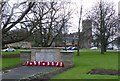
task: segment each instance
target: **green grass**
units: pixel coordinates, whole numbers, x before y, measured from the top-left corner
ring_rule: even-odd
[[[17,65],[20,64],[20,58],[3,58],[1,59],[0,60],[0,69],[3,68],[1,69],[12,67]],[[14,52],[3,52],[2,50],[1,54],[5,55],[14,54],[20,54],[21,49],[18,49]],[[31,51],[29,50],[24,50],[26,49],[23,50],[22,48],[22,51]]]
[[[75,67],[72,68],[67,71],[64,72],[52,78],[55,79],[118,79],[118,76],[106,75],[97,75],[85,74],[88,72],[92,69],[109,69],[118,70],[118,53],[112,52],[108,52],[103,55],[97,52],[82,52],[81,51],[80,56],[76,56],[76,55],[75,53],[74,61]]]
[[[2,50],[1,54],[5,55],[6,54],[20,54],[20,50],[16,50],[15,52],[3,52]]]
[[[20,58],[3,58],[1,59],[0,60],[0,70],[2,67],[2,69],[15,66],[19,64],[20,64]],[[20,54],[20,50],[16,50],[15,52],[3,52],[2,50],[1,54],[3,55],[14,54]]]
[[[5,68],[12,67],[17,65],[20,64],[20,58],[2,58],[4,59],[0,60],[0,63],[3,63],[1,64],[0,65],[0,68],[4,69]],[[1,61],[2,61],[3,62],[1,62]]]

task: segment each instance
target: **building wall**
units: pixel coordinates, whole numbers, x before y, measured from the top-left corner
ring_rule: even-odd
[[[69,34],[65,37],[66,43],[66,45],[70,46],[68,45],[73,45],[73,46],[77,44],[78,39],[77,32],[75,33]]]
[[[80,35],[81,38],[80,43],[81,48],[90,48],[91,47],[92,37],[92,21],[90,20],[83,20],[82,23],[83,29]]]
[[[5,45],[8,47],[12,47],[19,48],[17,47],[24,48],[31,48],[31,42],[16,42],[18,43],[13,43]]]

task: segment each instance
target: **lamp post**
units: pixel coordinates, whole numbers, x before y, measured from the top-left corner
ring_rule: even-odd
[[[81,0],[81,4],[80,13],[78,26],[78,45],[77,56],[79,56],[80,55],[79,51],[80,47],[80,26],[82,18],[82,2]]]

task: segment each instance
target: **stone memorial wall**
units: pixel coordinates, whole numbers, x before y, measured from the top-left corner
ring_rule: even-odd
[[[20,55],[21,59],[22,64],[23,63],[27,61],[38,61],[53,62],[63,62],[65,67],[70,67],[74,65],[74,51],[70,50],[61,50],[64,48],[58,47],[35,47],[31,48],[31,51],[22,51]]]
[[[44,47],[40,48],[42,47],[36,47],[38,48],[35,47],[33,48],[32,49],[31,56],[31,60],[34,61],[62,61],[61,55],[60,52],[62,49],[62,48],[48,47]]]

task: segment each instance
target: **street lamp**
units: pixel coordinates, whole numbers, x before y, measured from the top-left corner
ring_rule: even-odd
[[[80,26],[82,18],[82,0],[81,3],[80,14],[78,26],[78,46],[77,55],[79,56],[80,55],[79,51],[80,47]]]

